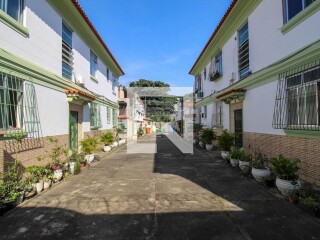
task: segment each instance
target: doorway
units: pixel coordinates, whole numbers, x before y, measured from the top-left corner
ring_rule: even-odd
[[[234,124],[235,130],[235,145],[240,148],[243,147],[243,118],[242,109],[237,109],[239,110],[234,110]]]
[[[70,150],[78,152],[78,112],[76,111],[70,111],[69,124],[69,142]]]

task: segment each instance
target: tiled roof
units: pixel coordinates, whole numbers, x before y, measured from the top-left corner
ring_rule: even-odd
[[[94,100],[96,99],[96,97],[83,91],[74,89],[68,89],[70,90],[66,90],[65,93],[68,94],[77,94],[90,98]]]
[[[239,0],[233,0],[229,7],[220,21],[218,25],[211,36],[204,48],[198,57],[196,61],[190,71],[189,74],[191,74],[191,73],[204,53],[210,44],[213,39],[216,35],[231,12],[238,1]]]
[[[112,59],[115,63],[122,73],[123,75],[125,74],[121,67],[118,63],[109,49],[103,40],[86,14],[79,3],[78,0],[72,0],[73,3],[88,25],[95,34],[97,38],[98,38],[100,42],[111,57]]]

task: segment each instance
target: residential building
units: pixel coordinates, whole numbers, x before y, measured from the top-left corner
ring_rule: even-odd
[[[18,149],[18,158],[24,166],[35,164],[42,164],[35,160],[37,156],[45,155],[53,146],[46,140],[49,135],[56,138],[69,149],[75,151],[79,150],[79,142],[88,135],[97,135],[101,131],[113,128],[117,121],[118,109],[118,78],[124,74],[120,66],[76,0],[57,1],[53,0],[34,0],[30,1],[18,0],[1,0],[0,5],[0,109],[0,170],[4,169],[4,162],[9,161],[13,158],[12,154]],[[14,144],[10,139],[20,132],[25,135],[25,139],[19,144]]]
[[[208,127],[228,129],[236,134],[236,145],[244,147],[247,153],[252,153],[259,148],[268,158],[275,157],[281,154],[289,158],[299,158],[301,162],[300,178],[320,185],[320,65],[320,31],[315,31],[314,24],[320,21],[320,0],[314,0],[233,0],[228,9],[194,64],[189,73],[195,76],[196,107],[197,121]]]

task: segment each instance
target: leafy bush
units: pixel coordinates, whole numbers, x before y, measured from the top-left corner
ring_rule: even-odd
[[[31,176],[32,177],[31,180],[33,183],[37,183],[41,181],[41,179],[42,181],[45,175],[45,167],[41,166],[30,166],[25,169],[25,173],[29,173]]]
[[[226,130],[223,130],[223,133],[218,137],[218,141],[219,145],[222,149],[224,151],[230,151],[231,146],[234,144],[235,137],[234,134],[230,133]]]
[[[272,161],[273,169],[275,173],[279,176],[279,178],[286,180],[297,180],[298,178],[297,171],[298,173],[299,168],[298,163],[299,165],[300,161],[299,159],[294,159],[290,160],[285,158],[283,155],[279,155],[279,158],[273,158]]]
[[[93,153],[93,152],[96,148],[98,143],[98,139],[95,137],[89,137],[81,141],[81,148],[83,152],[85,155],[89,155]]]
[[[264,158],[262,153],[260,149],[257,149],[254,154],[254,158],[253,156],[251,163],[252,161],[252,167],[256,168],[260,168],[261,169],[265,168],[265,164],[266,164],[268,160],[265,158]]]
[[[201,135],[201,141],[205,144],[211,144],[214,139],[216,139],[216,136],[212,129],[211,129],[208,128],[204,129]]]
[[[78,175],[81,171],[80,162],[81,161],[77,160],[75,161],[74,170],[74,175]]]
[[[138,131],[137,132],[138,138],[142,137],[144,133],[144,131],[142,127],[139,127]]]
[[[8,201],[12,201],[18,198],[22,193],[21,194],[22,187],[21,176],[18,171],[19,164],[20,163],[16,162],[10,166],[6,172],[0,172],[0,200]]]
[[[240,148],[235,146],[231,146],[230,151],[230,158],[234,159],[238,159],[241,160],[245,159],[245,153],[243,149],[244,148]]]
[[[305,197],[300,197],[300,200],[301,204],[302,204],[315,210],[319,210],[320,208],[320,201],[316,198],[312,196],[307,196]]]
[[[105,145],[111,145],[113,143],[114,139],[113,133],[112,131],[108,131],[106,132],[101,134],[100,139],[101,142]]]

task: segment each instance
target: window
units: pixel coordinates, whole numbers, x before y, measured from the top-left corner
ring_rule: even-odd
[[[22,15],[24,7],[24,1],[22,0],[0,0],[0,9],[16,20],[21,23],[22,21]]]
[[[106,75],[108,82],[110,79],[110,72],[108,68],[106,68]]]
[[[91,76],[96,77],[96,75],[98,64],[98,60],[96,55],[91,51],[90,52],[90,72]]]
[[[215,111],[216,115],[215,113],[214,124],[216,126],[222,126],[223,124],[223,112],[222,103],[221,101],[217,101],[215,104]]]
[[[113,125],[116,126],[118,125],[118,110],[114,109],[113,110]]]
[[[90,125],[91,129],[98,129],[102,127],[101,118],[100,109],[100,105],[96,103],[91,103],[90,108]]]
[[[112,74],[112,90],[115,91],[115,88],[117,84],[117,80],[115,76]]]
[[[222,67],[222,51],[218,51],[220,52],[215,56],[215,71],[219,73],[220,75],[221,76],[223,72]]]
[[[208,105],[204,106],[204,112],[203,117],[206,118],[207,118],[207,106]]]
[[[319,108],[320,74],[320,68],[315,68],[302,73],[291,76],[286,79],[287,83],[288,111],[288,125],[303,126],[310,126],[315,125],[319,126]]]
[[[284,16],[285,22],[289,21],[291,19],[299,13],[306,8],[311,4],[317,0],[284,0]]]
[[[112,112],[111,108],[107,107],[107,124],[111,124],[111,110]]]
[[[0,72],[0,129],[4,130],[11,129],[21,129],[23,124],[23,94],[24,84],[23,80],[10,75],[5,74]]]
[[[64,23],[62,23],[62,76],[70,80],[72,79],[73,65],[73,61],[72,34],[72,30]]]
[[[206,69],[207,71],[206,66],[203,71],[204,79],[205,81],[207,78],[207,73]]]
[[[202,90],[202,86],[201,82],[202,84],[201,77],[202,76],[198,76],[196,82],[197,80],[197,90],[200,91]]]
[[[280,75],[279,78],[273,118],[273,127],[277,129],[302,130],[311,130],[320,131],[320,60],[313,62],[289,71]]]
[[[238,58],[239,74],[240,80],[243,79],[249,75],[249,40],[248,21],[239,31],[238,36],[239,34],[239,45]]]

